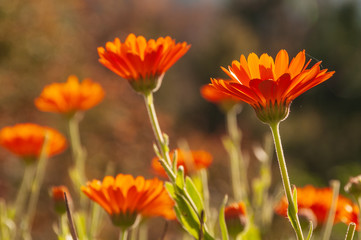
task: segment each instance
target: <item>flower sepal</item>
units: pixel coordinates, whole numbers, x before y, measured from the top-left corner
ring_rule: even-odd
[[[163,78],[164,74],[163,74],[159,76],[152,76],[135,80],[130,80],[128,81],[132,87],[135,91],[144,95],[147,95],[151,93],[155,92],[160,88]]]
[[[136,212],[130,212],[128,211],[124,213],[120,213],[111,215],[111,219],[113,224],[123,229],[129,229],[133,227],[137,226],[140,221],[141,216],[140,215],[135,213]]]
[[[275,124],[280,122],[286,119],[289,113],[289,109],[290,109],[289,105],[282,104],[278,104],[276,101],[275,103],[271,103],[266,106],[268,107],[259,106],[261,107],[254,107],[257,117],[263,122],[269,124]]]

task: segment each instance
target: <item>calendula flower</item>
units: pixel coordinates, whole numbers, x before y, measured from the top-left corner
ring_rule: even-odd
[[[224,212],[226,224],[229,235],[233,237],[234,238],[240,233],[243,231],[247,223],[247,219],[246,210],[245,204],[242,202],[238,202],[240,203],[235,203],[231,205],[226,207]]]
[[[78,111],[84,111],[89,109],[95,106],[101,102],[105,94],[104,90],[99,84],[94,82],[90,79],[85,79],[80,83],[77,77],[73,75],[68,77],[67,82],[63,83],[54,83],[49,85],[44,88],[39,97],[35,99],[35,104],[38,109],[45,112],[52,112],[66,114],[72,114]]]
[[[44,139],[47,132],[49,137],[47,148],[47,154],[49,157],[60,153],[64,151],[67,145],[65,137],[60,133],[56,130],[48,127],[44,127],[36,124],[28,123],[24,123],[22,124],[17,124],[13,126],[9,126],[5,127],[0,130],[0,145],[16,155],[23,158],[28,159],[34,159],[38,158],[41,152],[43,145]]]
[[[184,151],[180,149],[177,149],[170,152],[170,158],[173,159],[174,157],[174,152],[177,151],[177,169],[179,166],[183,166],[185,174],[190,174],[194,173],[199,170],[204,169],[209,167],[209,166],[212,162],[213,158],[211,154],[207,152],[202,150],[196,151]],[[157,174],[164,177],[167,177],[166,173],[164,169],[161,165],[158,157],[156,157],[152,159],[152,168],[155,172]]]
[[[102,181],[96,180],[86,183],[88,184],[80,189],[92,200],[98,203],[110,216],[114,224],[115,225],[124,228],[129,228],[135,223],[138,216],[145,217],[155,217],[160,216],[166,219],[175,219],[175,214],[173,209],[174,203],[164,186],[164,183],[156,178],[150,180],[146,180],[141,176],[134,178],[133,176],[129,175],[118,174],[115,178],[111,176],[106,176]]]
[[[332,203],[332,197],[333,193],[331,188],[316,188],[310,185],[308,185],[302,188],[297,188],[297,197],[298,209],[299,215],[303,215],[307,218],[313,221],[315,225],[325,223]],[[345,197],[339,194],[337,201],[334,224],[341,222],[347,224],[347,225],[352,222],[358,223],[357,218],[358,209],[356,205],[352,203],[352,201]],[[284,196],[275,208],[275,212],[283,216],[287,216],[287,211],[288,205],[287,201]]]
[[[53,200],[54,204],[55,211],[60,215],[65,213],[66,212],[66,208],[65,193],[69,205],[71,201],[71,197],[69,191],[67,187],[63,185],[59,186],[55,186],[51,188],[51,196]]]
[[[285,119],[288,115],[291,102],[300,95],[315,86],[329,79],[335,72],[327,72],[327,69],[320,70],[321,62],[317,62],[313,67],[307,68],[311,60],[305,64],[305,51],[300,51],[294,59],[289,63],[289,58],[288,53],[284,50],[280,50],[276,57],[275,61],[267,54],[263,54],[259,57],[254,53],[249,54],[248,59],[242,54],[239,61],[233,61],[231,66],[226,69],[222,67],[223,71],[234,80],[233,82],[215,79],[211,79],[212,86],[249,104],[254,108],[259,119],[266,123],[272,123],[279,122]]]
[[[155,92],[160,86],[164,73],[180,58],[187,52],[190,47],[186,42],[181,43],[177,43],[168,36],[164,38],[162,37],[155,40],[151,39],[147,41],[143,36],[136,36],[130,33],[123,44],[118,38],[115,38],[114,42],[107,42],[105,48],[101,47],[98,48],[98,53],[100,57],[99,62],[129,82],[135,91],[143,93]]]
[[[229,109],[240,102],[241,101],[240,99],[222,91],[211,85],[207,84],[208,85],[203,85],[200,90],[200,92],[203,98],[210,102],[214,103],[218,105],[223,109],[227,111]],[[223,81],[234,82],[233,80],[225,80]]]

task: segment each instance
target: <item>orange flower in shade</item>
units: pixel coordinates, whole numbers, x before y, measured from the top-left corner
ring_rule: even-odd
[[[51,188],[51,194],[54,204],[55,211],[59,214],[64,214],[66,211],[66,205],[64,193],[65,193],[69,204],[71,201],[71,196],[70,196],[68,188],[66,186],[60,185],[62,186],[55,186]]]
[[[314,66],[308,69],[309,61],[305,64],[305,51],[300,51],[294,59],[289,63],[289,58],[288,53],[284,50],[280,50],[276,57],[275,61],[268,54],[263,54],[259,57],[254,53],[249,54],[247,61],[245,56],[241,54],[240,61],[233,61],[231,66],[226,69],[222,67],[224,72],[236,82],[232,82],[223,80],[211,79],[211,85],[218,89],[239,99],[249,104],[254,108],[259,119],[264,122],[269,123],[278,122],[284,120],[288,115],[291,102],[300,95],[315,86],[329,79],[335,72],[327,72],[327,69],[321,70],[320,67],[321,62],[317,62]]]
[[[225,208],[225,219],[229,235],[235,238],[237,235],[243,231],[247,223],[246,212],[246,208],[244,203],[242,202],[238,202],[240,203],[235,203]]]
[[[157,40],[151,39],[147,41],[143,36],[136,36],[130,33],[123,44],[118,38],[115,38],[114,42],[107,42],[105,48],[101,47],[98,48],[98,53],[100,57],[99,62],[129,82],[136,92],[147,93],[156,91],[159,87],[164,74],[173,64],[187,52],[190,47],[186,42],[180,43],[175,43],[175,41],[168,36],[164,38],[162,37],[158,38]]]
[[[38,109],[45,112],[52,112],[66,114],[71,114],[77,111],[84,111],[89,109],[101,102],[105,94],[104,90],[102,88],[99,84],[94,82],[90,79],[85,79],[80,83],[76,76],[70,75],[66,83],[54,83],[49,85],[45,87],[39,97],[35,100],[35,104]]]
[[[322,224],[326,222],[328,213],[330,209],[332,201],[332,188],[316,188],[312,186],[308,185],[302,188],[297,188],[297,196],[298,210],[300,215],[303,215],[307,218],[313,221],[315,225],[318,224]],[[335,215],[334,224],[341,222],[347,224],[353,222],[357,224],[358,223],[357,219],[358,209],[356,205],[352,203],[352,201],[346,198],[339,194],[337,202]],[[287,200],[284,196],[276,207],[275,210],[276,213],[283,216],[287,216],[287,212],[288,204]]]
[[[106,176],[103,181],[95,180],[87,183],[87,186],[83,186],[81,189],[88,197],[102,206],[111,217],[114,224],[123,228],[128,228],[134,224],[138,216],[147,217],[153,217],[160,216],[166,219],[175,219],[175,214],[173,209],[174,203],[168,194],[164,186],[164,183],[156,178],[150,180],[146,180],[141,176],[134,178],[133,176],[129,175],[118,174],[115,178],[111,176]]]
[[[64,136],[54,129],[48,127],[44,127],[36,124],[28,123],[19,124],[12,126],[5,127],[0,130],[0,145],[16,155],[28,159],[33,159],[39,157],[43,145],[46,132],[50,133],[49,134],[48,146],[47,153],[49,157],[60,153],[64,151],[67,145],[66,140]]]
[[[177,153],[177,169],[179,166],[183,166],[185,174],[191,174],[201,169],[204,169],[209,167],[209,166],[212,162],[213,158],[211,154],[205,151],[200,150],[198,151],[191,151],[189,152],[178,149],[176,149]],[[156,174],[160,176],[167,177],[165,170],[164,170],[159,161],[159,157],[156,157],[152,159],[152,169],[154,170]],[[175,149],[170,154],[170,158],[173,159]]]

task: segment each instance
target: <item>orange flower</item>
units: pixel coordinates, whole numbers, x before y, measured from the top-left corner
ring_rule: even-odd
[[[66,147],[66,140],[64,136],[54,129],[48,127],[44,127],[36,124],[28,123],[19,124],[12,126],[5,127],[0,130],[0,145],[7,149],[11,152],[21,157],[28,159],[33,159],[39,157],[44,141],[45,135],[47,131],[49,134],[48,146],[47,153],[49,157],[60,153],[64,151]]]
[[[89,198],[96,202],[106,210],[115,225],[125,228],[132,226],[135,222],[138,215],[145,217],[153,217],[160,216],[169,219],[175,219],[175,214],[173,209],[174,203],[165,188],[163,182],[155,178],[150,180],[146,180],[141,176],[134,178],[133,176],[129,175],[118,174],[115,178],[111,176],[106,176],[103,181],[95,180],[87,183],[87,186],[83,186],[81,189]]]
[[[84,111],[89,109],[101,102],[105,94],[103,89],[98,83],[94,83],[91,79],[85,79],[80,83],[76,76],[70,75],[66,83],[54,83],[49,85],[44,88],[40,96],[35,100],[35,104],[38,109],[42,111],[49,112],[61,113],[66,114],[71,114],[77,111]]]
[[[60,185],[62,186],[55,186],[51,188],[51,195],[54,203],[55,211],[59,214],[64,214],[66,211],[66,205],[64,193],[66,193],[66,196],[69,204],[71,201],[71,196],[70,196],[68,188],[66,186]]]
[[[300,215],[303,215],[311,220],[313,220],[315,224],[320,224],[325,223],[329,211],[331,206],[332,200],[332,188],[316,188],[312,186],[308,185],[302,188],[297,188],[297,196],[298,210]],[[358,209],[356,205],[352,203],[352,201],[346,198],[339,194],[337,202],[335,215],[334,224],[341,222],[347,224],[353,222],[357,223],[357,217]],[[287,212],[288,204],[287,199],[283,197],[274,210],[280,215],[287,216]]]
[[[201,151],[193,151],[189,152],[183,151],[179,149],[176,149],[178,158],[177,159],[177,169],[179,166],[183,166],[185,174],[191,174],[201,169],[208,168],[209,166],[212,162],[213,158],[211,154],[205,151],[199,150]],[[167,177],[165,170],[164,170],[159,161],[159,157],[156,157],[152,159],[152,167],[155,172],[160,176]],[[170,153],[170,158],[173,159],[174,153],[175,150]]]
[[[247,61],[245,56],[241,54],[240,61],[233,61],[231,66],[226,69],[222,67],[223,71],[236,82],[232,82],[221,80],[211,79],[212,85],[218,89],[226,93],[236,97],[249,104],[254,108],[259,119],[264,122],[269,123],[282,121],[286,118],[289,112],[289,106],[294,99],[311,88],[329,79],[335,72],[327,72],[327,69],[321,70],[320,67],[321,62],[317,62],[312,68],[306,69],[310,62],[309,60],[305,65],[305,51],[300,51],[294,59],[289,63],[289,58],[288,53],[284,50],[280,50],[276,57],[275,61],[268,54],[262,54],[260,58],[254,53],[249,54]]]
[[[247,223],[246,214],[246,208],[244,203],[242,202],[238,202],[240,203],[235,203],[225,208],[225,219],[228,231],[231,236],[235,238],[237,235],[243,231]]]
[[[147,41],[142,35],[137,37],[133,34],[129,34],[124,43],[120,42],[119,38],[115,38],[114,42],[107,42],[105,48],[101,47],[98,48],[98,53],[100,57],[99,62],[123,78],[129,81],[136,92],[147,93],[156,91],[159,87],[164,74],[173,64],[187,52],[190,47],[186,42],[176,44],[175,41],[168,36],[164,38],[162,37],[158,38],[157,40],[151,39]]]
[[[233,107],[235,105],[240,102],[240,99],[231,95],[228,94],[218,89],[211,85],[207,84],[208,85],[203,85],[200,90],[202,97],[208,101],[219,105],[223,110],[227,111]],[[234,82],[233,80],[225,80],[223,81]]]

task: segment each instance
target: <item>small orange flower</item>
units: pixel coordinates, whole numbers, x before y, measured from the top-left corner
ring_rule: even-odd
[[[235,97],[224,92],[209,84],[205,85],[203,85],[200,90],[202,97],[208,101],[216,104],[220,106],[223,110],[227,111],[237,104],[241,101],[239,98]],[[225,81],[234,82],[233,80],[223,80]]]
[[[147,41],[143,36],[136,36],[133,34],[129,34],[124,43],[120,42],[119,38],[115,38],[114,42],[107,42],[105,48],[101,47],[98,48],[98,53],[100,57],[99,62],[126,80],[131,84],[135,91],[143,93],[155,92],[159,87],[164,74],[173,64],[187,52],[190,47],[186,42],[180,43],[175,43],[175,41],[168,36],[164,38],[162,37],[158,38],[157,40],[151,39]]]
[[[235,238],[237,235],[243,231],[247,223],[246,214],[246,208],[244,203],[242,202],[238,202],[240,203],[235,203],[225,208],[225,219],[228,231],[229,234]]]
[[[84,111],[89,109],[95,106],[101,102],[105,94],[103,89],[99,84],[94,82],[90,79],[85,79],[80,83],[76,76],[70,75],[66,83],[54,83],[49,85],[44,88],[40,96],[35,100],[35,104],[38,109],[42,111],[48,112],[52,112],[66,114],[71,114],[77,111]]]
[[[69,204],[71,201],[71,196],[70,196],[68,188],[66,186],[60,185],[62,186],[55,186],[51,188],[51,195],[54,203],[55,211],[59,214],[64,214],[66,211],[66,205],[64,193],[65,193]]]
[[[129,175],[118,174],[115,178],[111,176],[106,176],[103,181],[95,180],[87,183],[87,186],[83,186],[81,189],[89,198],[96,202],[105,209],[106,212],[110,215],[113,222],[116,226],[127,228],[134,224],[138,215],[145,217],[153,217],[160,216],[169,219],[175,219],[175,214],[173,209],[174,203],[164,186],[163,182],[155,178],[150,180],[146,180],[141,176],[134,178],[133,176]]]
[[[49,157],[60,153],[64,151],[66,147],[66,140],[64,136],[60,133],[54,129],[48,127],[44,127],[36,124],[29,123],[17,124],[13,126],[4,127],[0,131],[0,145],[2,146],[11,152],[21,157],[28,159],[33,159],[39,157],[44,141],[45,135],[47,131],[49,134],[48,147],[47,152]]]
[[[300,215],[303,215],[313,221],[317,224],[323,224],[327,220],[327,216],[331,206],[333,193],[331,188],[316,188],[312,186],[308,185],[302,188],[297,188],[297,196],[298,210]],[[337,202],[336,210],[335,215],[334,224],[341,222],[347,224],[354,222],[357,224],[357,217],[358,209],[356,205],[352,203],[352,201],[341,195],[339,195]],[[276,213],[283,216],[287,216],[287,212],[288,204],[287,200],[284,196],[275,208]]]
[[[284,50],[280,50],[276,57],[275,61],[267,54],[262,54],[260,58],[254,53],[249,54],[247,61],[245,56],[241,54],[240,61],[233,61],[231,66],[226,69],[222,67],[224,72],[236,82],[232,82],[221,80],[211,79],[211,85],[226,93],[236,97],[252,106],[255,110],[257,115],[260,120],[267,123],[278,122],[284,120],[288,115],[291,102],[300,95],[315,86],[329,79],[335,72],[327,72],[327,69],[321,70],[320,67],[321,62],[317,62],[313,67],[306,69],[310,62],[309,60],[305,65],[305,51],[300,51],[294,59],[289,63],[289,58],[288,53]]]
[[[191,174],[201,169],[208,168],[209,166],[212,162],[213,158],[211,154],[205,151],[199,150],[201,151],[192,151],[188,152],[180,150],[181,149],[176,149],[177,153],[177,169],[179,166],[183,166],[185,174]],[[152,167],[155,172],[160,176],[167,177],[165,170],[164,170],[159,161],[159,157],[156,157],[152,159]],[[173,159],[175,150],[170,153],[170,158]]]

